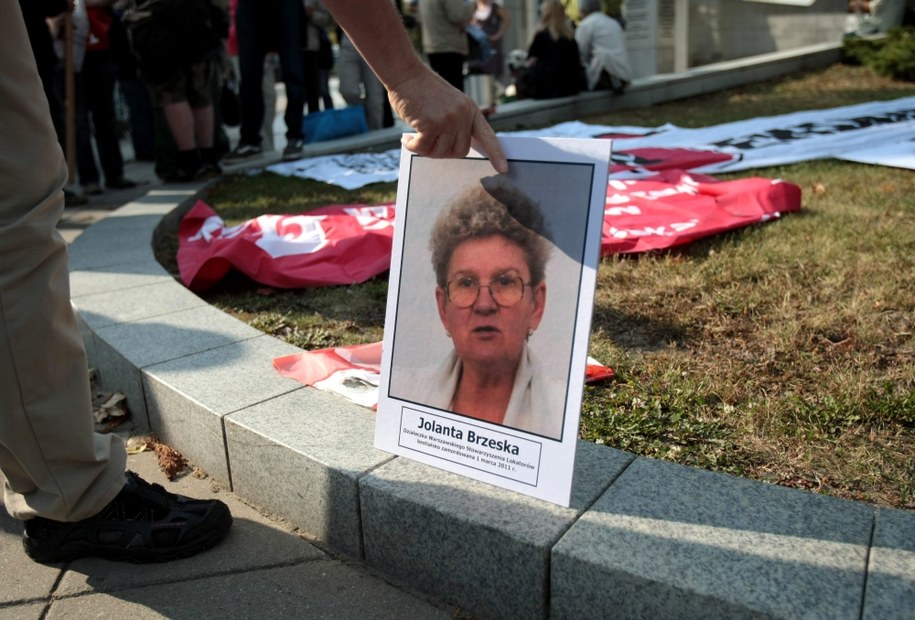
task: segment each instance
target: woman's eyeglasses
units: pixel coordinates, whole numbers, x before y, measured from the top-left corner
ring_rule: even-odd
[[[448,300],[457,307],[462,309],[471,307],[477,300],[482,288],[488,288],[495,303],[502,307],[507,307],[515,305],[523,298],[525,284],[529,285],[520,276],[503,274],[494,278],[487,284],[481,284],[478,279],[471,277],[464,277],[455,279],[448,282],[446,289]]]

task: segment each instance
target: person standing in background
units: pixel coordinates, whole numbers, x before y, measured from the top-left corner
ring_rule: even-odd
[[[423,49],[429,61],[431,68],[457,89],[463,92],[464,82],[463,68],[468,52],[466,28],[472,18],[476,5],[472,3],[466,3],[462,0],[419,0],[419,14],[421,23]]]
[[[76,161],[80,184],[85,194],[102,194],[99,171],[94,153],[98,153],[99,163],[105,178],[105,186],[110,189],[134,188],[137,182],[124,178],[124,165],[115,120],[114,93],[117,76],[117,68],[111,48],[110,30],[116,18],[111,7],[115,0],[86,0],[86,12],[89,24],[89,31],[81,70],[76,77],[75,105],[77,154]]]
[[[262,93],[264,104],[264,116],[261,134],[261,146],[263,151],[271,151],[275,149],[274,141],[273,126],[276,115],[276,82],[278,59],[277,53],[272,51],[265,54],[262,87]],[[240,81],[239,50],[236,23],[236,13],[239,0],[229,0],[228,5],[230,23],[227,44],[227,51],[232,73],[231,79],[235,80],[237,85]]]
[[[340,44],[340,50],[337,68],[339,79],[339,92],[349,106],[364,106],[368,130],[375,130],[383,127],[384,117],[385,88],[366,62],[359,54],[352,42],[341,29],[339,38]]]
[[[487,35],[492,53],[488,59],[482,62],[469,62],[469,69],[471,73],[482,73],[491,75],[504,91],[502,80],[504,72],[503,37],[511,23],[511,16],[504,7],[501,0],[476,0],[476,7],[471,23],[477,26]]]
[[[287,143],[282,156],[284,160],[297,160],[303,152],[303,120],[306,97],[302,47],[302,26],[305,11],[302,0],[239,0],[236,15],[236,27],[239,51],[241,120],[239,145],[223,160],[228,164],[239,163],[262,153],[261,137],[264,115],[264,99],[262,93],[265,55],[276,50],[280,60],[281,78],[285,86],[286,106],[284,115]]]

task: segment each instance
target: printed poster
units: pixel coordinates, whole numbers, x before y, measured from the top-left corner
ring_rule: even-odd
[[[511,166],[508,174],[499,174],[474,150],[464,159],[431,159],[402,151],[375,438],[379,449],[564,506],[569,506],[612,143],[605,139],[510,137],[500,139]]]

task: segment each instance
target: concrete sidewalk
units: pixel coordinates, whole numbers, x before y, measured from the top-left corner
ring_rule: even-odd
[[[149,451],[128,457],[128,466],[147,480],[164,485],[171,491],[199,498],[216,497],[229,504],[235,521],[228,537],[215,548],[191,558],[163,564],[134,565],[95,559],[82,559],[66,565],[43,565],[32,562],[22,550],[22,524],[0,511],[0,619],[107,618],[313,618],[452,618],[453,611],[389,584],[358,562],[337,559],[299,535],[289,523],[262,513],[209,480],[189,474],[169,483],[159,468],[155,454]]]

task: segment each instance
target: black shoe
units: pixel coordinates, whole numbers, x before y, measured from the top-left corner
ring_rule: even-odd
[[[262,153],[262,148],[258,145],[240,144],[231,152],[225,156],[224,161],[227,164],[231,164],[238,163],[259,155]]]
[[[99,195],[103,193],[103,190],[97,182],[91,182],[82,185],[82,189],[83,195]]]
[[[89,203],[89,199],[84,195],[67,190],[64,190],[65,202],[65,207],[80,206],[85,205]]]
[[[194,175],[194,181],[207,181],[219,177],[222,173],[221,167],[217,164],[207,162],[209,163],[203,163]]]
[[[197,500],[170,493],[158,484],[150,484],[132,472],[127,472],[127,483],[117,497],[97,515],[77,522],[67,523],[36,517],[25,522],[24,550],[29,557],[40,563],[61,563],[89,556],[137,563],[160,562],[189,557],[214,546],[227,534],[232,522],[232,517],[227,506],[219,500]]]
[[[303,147],[304,143],[302,139],[295,139],[289,141],[284,149],[282,156],[282,161],[294,161],[302,158],[303,152]]]
[[[122,177],[110,180],[105,182],[108,189],[127,189],[136,187],[139,184],[135,181]]]

